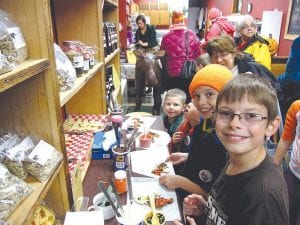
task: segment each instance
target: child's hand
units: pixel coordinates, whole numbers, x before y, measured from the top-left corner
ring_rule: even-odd
[[[204,210],[206,203],[205,199],[200,195],[196,194],[190,194],[192,195],[188,195],[185,199],[184,197],[183,207],[183,211],[185,215],[192,215],[197,216],[201,215],[204,211]]]
[[[194,219],[194,218],[187,216],[186,218],[188,222],[189,225],[197,225]],[[173,223],[175,225],[183,225],[183,223],[182,223],[178,220],[174,220]]]
[[[159,183],[164,186],[168,189],[170,190],[174,190],[174,189],[178,188],[178,182],[179,184],[178,180],[180,180],[180,176],[176,175],[164,175],[159,178]]]
[[[172,142],[175,144],[181,142],[183,140],[184,136],[183,132],[175,132],[172,137]]]
[[[166,160],[166,162],[171,162],[174,164],[172,165],[177,165],[182,163],[186,161],[188,157],[188,153],[184,153],[176,152],[178,153],[174,153],[170,154]]]

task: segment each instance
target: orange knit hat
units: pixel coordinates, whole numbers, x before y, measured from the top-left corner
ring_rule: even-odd
[[[175,11],[173,11],[172,14],[172,24],[179,24],[184,22],[184,18],[183,13]]]
[[[218,9],[214,7],[213,8],[212,7],[208,13],[208,18],[211,20],[213,20],[221,16],[222,16],[222,12]]]
[[[198,71],[193,78],[189,86],[189,90],[190,96],[194,95],[195,88],[196,89],[200,86],[207,86],[211,87],[219,92],[225,84],[233,78],[233,75],[230,70],[223,66],[218,64],[209,64],[203,68]]]

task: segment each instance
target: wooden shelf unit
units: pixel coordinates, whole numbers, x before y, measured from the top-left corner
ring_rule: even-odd
[[[57,80],[53,44],[53,36],[50,9],[50,5],[48,0],[32,0],[28,1],[18,0],[0,0],[0,8],[12,15],[15,21],[21,29],[27,44],[28,52],[28,59],[13,71],[5,74],[0,75],[0,81],[1,85],[0,90],[0,136],[10,132],[14,132],[31,135],[35,135],[43,139],[65,155],[63,137],[61,130],[62,124],[62,120],[60,110]],[[13,225],[28,224],[31,220],[31,216],[43,200],[54,210],[59,217],[63,217],[65,213],[70,207],[70,188],[66,163],[65,156],[63,163],[58,167],[50,179],[42,183],[28,179],[29,184],[35,187],[35,191],[21,203],[7,219]]]
[[[39,203],[43,200],[49,189],[51,184],[56,176],[58,175],[58,171],[62,168],[63,164],[64,163],[60,163],[58,167],[54,173],[44,182],[41,183],[34,178],[30,176],[26,179],[26,183],[28,183],[32,188],[33,186],[33,191],[27,198],[23,200],[19,206],[12,214],[7,221],[11,224],[30,224],[32,215],[34,211],[32,209],[39,206]]]
[[[13,15],[16,23],[20,26],[27,44],[29,57],[26,61],[17,67],[14,71],[0,75],[0,136],[12,131],[25,134],[37,135],[53,146],[64,155],[63,161],[53,174],[46,182],[41,183],[29,177],[27,182],[35,188],[34,192],[21,203],[8,218],[7,221],[14,225],[29,224],[31,220],[32,215],[43,200],[52,209],[59,218],[63,218],[72,203],[72,197],[63,130],[62,131],[63,117],[60,109],[63,105],[68,114],[106,114],[106,104],[103,100],[105,95],[105,64],[114,64],[119,75],[120,73],[119,49],[105,59],[103,45],[103,21],[109,21],[115,23],[118,31],[118,2],[110,0],[12,0],[0,0],[0,9]],[[79,40],[89,46],[97,46],[99,50],[95,57],[97,63],[94,68],[77,80],[75,86],[67,92],[59,93],[54,54],[53,40],[58,40],[59,45],[65,40]],[[87,170],[89,161],[83,168]]]

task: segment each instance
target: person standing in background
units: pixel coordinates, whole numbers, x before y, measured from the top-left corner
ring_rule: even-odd
[[[222,17],[222,12],[218,9],[214,7],[209,11],[208,15],[208,19],[211,21],[211,25],[209,28],[208,32],[206,33],[205,40],[207,41],[217,36],[224,34],[228,35],[232,37],[233,37],[235,30],[234,26],[228,21],[226,17]]]
[[[156,35],[156,31],[154,27],[148,24],[146,24],[146,19],[144,15],[138,15],[136,19],[136,23],[138,26],[138,28],[135,34],[135,46],[137,49],[141,49],[144,53],[151,52],[156,52],[160,49],[159,48]],[[137,58],[135,69],[135,87],[137,87],[136,102],[136,106],[134,110],[135,111],[139,111],[141,106],[141,102],[142,94],[139,90],[140,90],[139,87],[144,86],[146,86],[142,83],[145,82],[143,78],[141,73],[137,70],[140,68],[136,65],[139,63],[139,59]],[[152,88],[148,86],[148,88],[145,92],[145,94],[149,94],[152,92]],[[159,114],[159,110],[156,110],[155,114]],[[142,91],[143,93],[144,89],[144,87]]]
[[[172,11],[172,24],[168,33],[163,36],[161,44],[161,49],[166,51],[165,57],[161,59],[162,64],[164,73],[163,76],[163,84],[165,89],[167,90],[175,88],[178,88],[184,91],[187,95],[187,103],[191,101],[191,98],[188,93],[188,87],[192,79],[186,80],[180,76],[181,70],[185,61],[187,60],[190,61],[194,60],[200,56],[200,43],[196,35],[193,31],[189,30],[184,23],[184,15],[180,12]],[[187,45],[186,42],[186,34],[187,36]]]
[[[255,21],[253,17],[249,15],[245,15],[237,24],[236,26],[236,30],[240,36],[240,37],[236,38],[235,41],[237,46],[239,50],[251,54],[256,62],[263,65],[270,70],[271,70],[271,57],[268,45],[269,44],[267,40],[257,34],[257,27]]]
[[[141,48],[145,50],[148,50],[158,46],[157,38],[156,35],[156,31],[154,27],[148,24],[146,24],[146,20],[145,16],[141,15],[140,15],[136,17],[136,22],[138,26],[138,29],[135,34],[135,44],[137,48]]]

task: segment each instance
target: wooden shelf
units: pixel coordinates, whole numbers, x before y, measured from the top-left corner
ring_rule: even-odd
[[[92,150],[93,143],[94,141],[94,137],[91,141],[91,143],[88,149],[88,150],[85,163],[84,164],[81,168],[81,170],[82,182],[83,182],[86,175],[88,169],[91,162]]]
[[[36,75],[44,71],[48,68],[49,68],[49,60],[47,59],[30,59],[32,60],[27,60],[21,64],[16,67],[13,71],[0,75],[0,93]]]
[[[95,65],[94,66],[91,70],[89,70],[87,74],[82,75],[82,77],[77,78],[74,85],[71,89],[60,93],[60,106],[62,106],[66,104],[82,87],[84,87],[87,82],[100,70],[103,65],[103,63],[102,62]]]
[[[61,162],[54,173],[44,182],[41,183],[31,176],[30,176],[26,179],[26,183],[30,185],[30,186],[34,188],[32,193],[24,199],[21,203],[8,218],[7,221],[10,224],[30,224],[31,219],[33,214],[44,198],[52,183],[55,178],[58,174],[61,168],[62,168],[63,162]]]
[[[120,49],[119,48],[117,49],[112,53],[105,58],[105,64],[107,64],[119,53]]]

